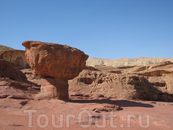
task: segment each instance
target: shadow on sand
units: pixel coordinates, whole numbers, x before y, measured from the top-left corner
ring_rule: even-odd
[[[154,106],[150,104],[142,103],[133,101],[125,100],[115,100],[101,99],[100,100],[98,99],[94,100],[69,100],[69,102],[76,103],[97,103],[101,104],[105,103],[113,105],[118,105],[122,107],[142,107],[153,108]]]

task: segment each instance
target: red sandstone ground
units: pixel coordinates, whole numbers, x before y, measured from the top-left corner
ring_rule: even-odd
[[[142,101],[110,99],[90,97],[76,96],[71,96],[71,100],[67,102],[59,100],[51,99],[53,100],[24,100],[5,98],[7,99],[0,99],[0,126],[1,130],[42,130],[40,129],[49,130],[63,129],[64,130],[68,129],[73,130],[79,130],[84,129],[91,130],[104,129],[108,130],[117,129],[129,130],[127,129],[137,130],[141,129],[156,130],[171,130],[173,127],[172,121],[173,117],[173,103],[163,102]],[[103,108],[103,106],[115,106],[113,105],[122,107],[120,108],[122,109],[113,111],[114,118],[110,116],[112,112],[98,111],[92,111],[96,108]],[[60,122],[60,117],[62,118]]]

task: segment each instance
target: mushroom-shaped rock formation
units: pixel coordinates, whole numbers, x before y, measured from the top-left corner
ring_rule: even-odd
[[[26,47],[26,54],[25,52],[26,58],[28,63],[35,73],[41,76],[42,77],[41,92],[34,97],[37,99],[48,99],[55,98],[63,100],[68,100],[68,80],[72,79],[78,75],[85,67],[86,61],[88,57],[86,54],[78,49],[65,45],[50,43],[46,43],[38,41],[25,41],[21,44]]]

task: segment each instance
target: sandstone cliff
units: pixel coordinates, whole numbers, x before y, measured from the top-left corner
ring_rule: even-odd
[[[123,66],[134,66],[139,65],[137,66],[144,65],[148,65],[160,62],[167,61],[172,61],[173,63],[173,58],[167,58],[151,57],[140,57],[138,58],[128,58],[112,59],[114,60],[110,59],[106,59],[96,58],[91,58],[87,60],[86,64],[89,66],[101,65],[110,66],[116,67]]]

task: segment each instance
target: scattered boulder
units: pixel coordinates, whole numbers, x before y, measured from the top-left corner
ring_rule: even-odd
[[[64,100],[68,100],[68,79],[72,79],[78,75],[85,67],[86,61],[88,57],[85,53],[75,48],[69,46],[51,43],[46,43],[38,41],[25,41],[21,44],[26,47],[26,53],[25,53],[28,63],[35,73],[41,76],[42,77],[41,92],[34,98],[39,99],[46,99],[55,98]]]

